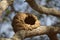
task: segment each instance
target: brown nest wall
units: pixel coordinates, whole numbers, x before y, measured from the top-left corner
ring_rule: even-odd
[[[12,22],[13,30],[16,32],[20,30],[31,30],[36,28],[40,26],[40,22],[35,15],[28,13],[17,13],[14,17]]]

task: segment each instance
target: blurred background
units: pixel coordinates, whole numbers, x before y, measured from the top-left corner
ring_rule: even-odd
[[[28,3],[24,1],[26,0],[14,0],[13,4],[14,10],[14,12],[11,7],[10,5],[3,13],[1,19],[2,17],[2,21],[0,21],[0,37],[11,38],[12,38],[12,37],[14,34],[14,32],[11,24],[14,16],[16,15],[16,12],[26,12],[31,13],[37,16],[41,23],[41,25],[48,26],[53,26],[51,25],[56,26],[55,24],[59,24],[60,27],[60,18],[55,16],[50,15],[40,14],[36,11],[31,8],[28,4]],[[42,5],[49,8],[57,8],[55,9],[60,10],[60,0],[35,0],[36,1],[38,5]],[[37,36],[29,38],[23,39],[26,40],[49,40],[49,37],[46,35],[41,35]],[[60,40],[60,34],[57,34],[59,40]],[[32,1],[33,1],[33,0],[32,0]]]

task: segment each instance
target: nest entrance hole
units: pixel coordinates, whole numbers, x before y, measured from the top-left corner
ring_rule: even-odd
[[[27,24],[34,25],[36,20],[35,19],[34,17],[30,16],[29,16],[25,18],[25,23]]]

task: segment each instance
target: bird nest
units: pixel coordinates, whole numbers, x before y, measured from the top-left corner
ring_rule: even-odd
[[[12,22],[13,30],[16,32],[20,30],[31,30],[36,28],[40,26],[40,22],[35,15],[27,13],[17,13],[14,17]]]

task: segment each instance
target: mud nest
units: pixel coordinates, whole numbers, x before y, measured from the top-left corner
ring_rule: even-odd
[[[16,32],[20,30],[31,30],[36,28],[40,26],[40,22],[35,15],[27,13],[17,13],[14,17],[12,22],[13,30]]]

